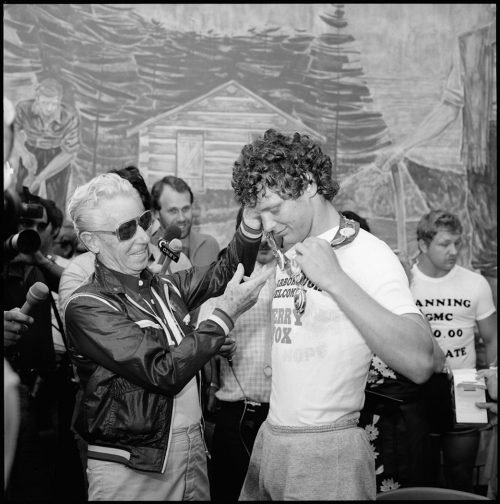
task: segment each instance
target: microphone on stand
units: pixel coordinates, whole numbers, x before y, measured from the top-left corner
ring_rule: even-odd
[[[160,250],[165,257],[160,273],[160,274],[164,274],[171,262],[171,261],[178,262],[182,248],[182,243],[180,239],[181,233],[181,229],[175,225],[170,225],[166,230],[164,237],[158,241],[158,246]]]
[[[20,310],[24,314],[32,316],[32,313],[38,303],[43,302],[48,297],[49,293],[48,286],[41,282],[35,282],[30,288],[28,292],[26,297],[26,301],[23,305]]]

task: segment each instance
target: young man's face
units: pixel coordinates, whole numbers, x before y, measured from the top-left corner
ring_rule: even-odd
[[[443,229],[438,231],[432,240],[427,246],[421,239],[420,242],[421,250],[437,272],[446,273],[450,271],[455,265],[457,261],[459,252],[462,245],[461,233],[452,233]]]
[[[261,216],[264,232],[273,232],[278,243],[280,238],[283,240],[283,246],[285,250],[294,244],[302,241],[311,234],[314,216],[314,212],[309,194],[305,193],[297,199],[285,199],[267,189],[263,196],[259,199],[255,207]]]
[[[164,229],[173,224],[177,225],[181,230],[181,238],[186,238],[190,232],[192,224],[192,208],[190,192],[177,192],[168,185],[164,185],[163,190],[158,200],[161,209],[159,211],[159,219]]]

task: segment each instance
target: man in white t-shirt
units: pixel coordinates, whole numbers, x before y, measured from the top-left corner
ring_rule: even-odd
[[[429,321],[435,339],[445,354],[447,367],[451,369],[476,368],[475,332],[476,328],[485,345],[487,363],[496,363],[497,347],[497,316],[490,285],[482,275],[466,269],[456,264],[462,241],[462,225],[455,215],[442,210],[434,210],[422,217],[417,227],[417,237],[420,254],[412,270],[411,288],[416,304]],[[473,470],[479,442],[479,433],[477,429],[459,427],[453,428],[451,389],[441,375],[435,374],[426,385],[433,436],[434,460],[439,460],[439,450],[443,451],[443,467],[446,484],[449,488],[471,492],[473,488]],[[432,472],[437,475],[439,467]],[[438,386],[440,382],[444,383],[443,387]]]
[[[412,298],[405,273],[398,259],[386,244],[342,216],[331,203],[340,186],[332,178],[332,162],[307,135],[286,136],[269,129],[264,135],[245,147],[233,168],[233,185],[238,203],[256,209],[262,220],[264,231],[283,239],[285,256],[279,255],[275,290],[272,306],[273,339],[272,352],[272,384],[269,415],[258,432],[240,500],[346,500],[375,498],[375,463],[365,431],[356,425],[364,402],[364,391],[372,353],[376,354],[390,366],[417,383],[425,382],[432,372],[433,358],[432,339],[427,326]]]

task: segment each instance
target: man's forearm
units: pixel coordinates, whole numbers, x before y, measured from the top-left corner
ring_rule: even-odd
[[[38,180],[41,182],[48,179],[60,172],[77,156],[72,153],[61,152],[61,153],[51,160],[48,164],[37,176]]]
[[[496,365],[497,359],[497,342],[496,338],[492,338],[492,339],[486,342],[485,343],[485,350],[487,362],[486,361],[487,366],[494,365]]]
[[[346,275],[341,284],[337,284],[337,293],[329,293],[359,331],[372,351],[389,366],[416,383],[421,383],[427,380],[432,373],[434,364],[432,336],[423,318],[419,314],[396,315],[383,307],[352,280]]]

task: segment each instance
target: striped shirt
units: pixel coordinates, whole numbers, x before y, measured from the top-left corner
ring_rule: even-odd
[[[80,133],[79,120],[77,114],[61,103],[58,110],[49,121],[45,123],[38,111],[36,100],[31,99],[18,102],[16,106],[16,116],[14,124],[16,132],[24,131],[27,138],[26,143],[30,146],[46,150],[60,147],[62,151],[71,154],[77,152],[80,146]]]
[[[271,376],[266,376],[264,372],[264,365],[270,362],[270,355],[266,357],[266,338],[272,339],[271,303],[275,285],[275,277],[271,276],[262,289],[256,304],[237,319],[234,327],[229,336],[236,341],[236,350],[232,357],[233,365],[233,372],[229,366],[226,358],[220,359],[220,388],[215,395],[219,400],[228,401],[237,401],[245,398],[258,402],[269,402],[271,387]],[[200,311],[199,321],[204,320],[212,311],[218,298],[212,298],[203,304]],[[253,276],[269,268],[275,268],[276,264],[273,260],[270,264],[262,265],[256,261]],[[243,390],[243,392],[234,377],[234,372]],[[268,342],[267,348],[270,353],[271,346]]]

